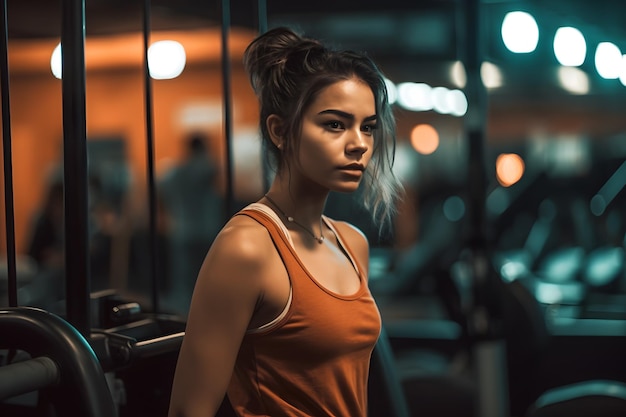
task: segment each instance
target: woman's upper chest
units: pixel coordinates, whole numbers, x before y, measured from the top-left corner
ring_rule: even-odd
[[[341,296],[351,296],[357,293],[361,286],[361,274],[355,261],[347,251],[346,251],[337,237],[333,235],[328,237],[321,243],[311,243],[303,240],[307,237],[292,235],[294,250],[295,254],[303,268],[314,281],[325,289]]]

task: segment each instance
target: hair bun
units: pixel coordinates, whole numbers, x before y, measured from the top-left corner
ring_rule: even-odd
[[[283,27],[277,27],[266,32],[254,40],[247,48],[244,54],[244,67],[249,75],[252,87],[259,94],[261,87],[266,84],[272,84],[277,81],[282,79],[290,57],[301,52],[305,52],[313,48],[322,48],[321,44],[315,40],[309,39],[299,35],[289,28]],[[295,65],[300,66],[300,62]]]

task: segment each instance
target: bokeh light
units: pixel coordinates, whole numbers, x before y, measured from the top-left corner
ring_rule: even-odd
[[[520,11],[514,11],[506,14],[503,21],[501,29],[502,38],[505,45],[511,52],[518,53],[526,53],[533,52],[538,44],[539,34],[538,26],[533,16],[526,12]]]
[[[505,153],[498,156],[496,160],[496,173],[498,182],[504,187],[508,187],[518,182],[522,178],[525,168],[524,160],[519,155],[512,153]]]
[[[168,40],[164,40],[153,43],[148,50],[148,64],[150,75],[153,79],[172,79],[177,77],[181,74],[185,67],[186,61],[186,55],[184,47],[178,41]]]
[[[439,145],[439,135],[436,129],[432,125],[426,124],[418,124],[412,130],[410,136],[410,142],[414,149],[420,154],[427,155],[431,154],[436,151]]]

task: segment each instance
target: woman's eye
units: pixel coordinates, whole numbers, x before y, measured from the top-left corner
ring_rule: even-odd
[[[326,126],[331,129],[341,129],[343,126],[341,122],[335,121],[331,121],[326,123]]]
[[[374,133],[372,132],[378,128],[378,126],[376,125],[366,125],[364,126],[363,126],[362,130],[367,133]]]

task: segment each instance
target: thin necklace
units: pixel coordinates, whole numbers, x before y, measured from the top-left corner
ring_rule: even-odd
[[[323,228],[322,219],[320,216],[320,237],[316,236],[313,231],[308,228],[297,221],[291,216],[286,215],[285,213],[275,201],[266,194],[264,196],[280,213],[283,217],[287,219],[288,222],[295,224],[304,230],[308,233],[320,244],[322,244],[325,238],[323,234]]]

